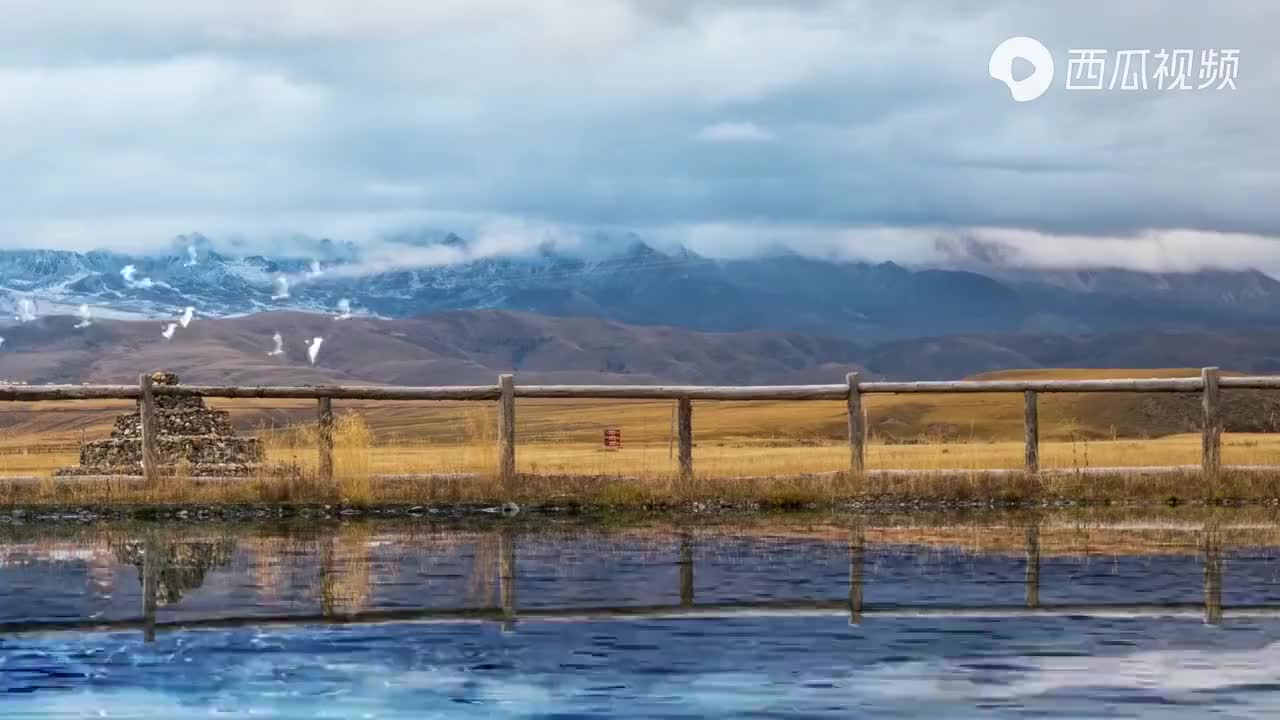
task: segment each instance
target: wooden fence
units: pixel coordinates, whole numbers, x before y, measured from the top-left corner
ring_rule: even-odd
[[[861,381],[858,373],[850,373],[843,384],[770,386],[558,385],[520,385],[511,374],[500,375],[497,385],[426,387],[396,386],[226,386],[153,384],[149,374],[142,374],[137,385],[0,385],[0,401],[49,401],[111,399],[138,399],[142,424],[143,476],[153,480],[158,472],[154,397],[163,395],[211,398],[315,399],[318,403],[319,473],[326,478],[332,476],[332,400],[418,401],[422,400],[498,402],[498,472],[503,483],[511,483],[516,475],[516,399],[543,399],[676,400],[678,409],[678,465],[682,478],[693,474],[693,401],[846,401],[850,473],[864,473],[866,430],[861,397],[871,394],[1023,393],[1025,408],[1025,473],[1040,472],[1037,397],[1043,393],[1199,393],[1202,397],[1202,437],[1201,472],[1211,479],[1221,470],[1221,438],[1220,391],[1228,389],[1280,389],[1280,376],[1222,376],[1216,367],[1203,368],[1200,377],[1137,379],[948,381],[901,382],[895,381]]]

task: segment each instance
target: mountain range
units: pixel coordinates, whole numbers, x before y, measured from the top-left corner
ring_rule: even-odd
[[[1123,269],[1043,270],[1004,266],[978,249],[947,268],[918,268],[899,265],[820,259],[783,251],[736,259],[707,258],[685,249],[661,250],[633,235],[610,241],[611,250],[567,251],[548,243],[511,254],[490,254],[453,233],[422,233],[381,242],[377,258],[358,245],[302,238],[281,246],[276,256],[229,250],[200,235],[181,236],[168,251],[145,255],[41,249],[0,250],[0,319],[71,313],[83,304],[97,318],[174,318],[190,305],[202,319],[272,311],[337,312],[344,299],[357,315],[399,319],[457,310],[509,310],[561,317],[593,317],[639,326],[670,326],[705,332],[763,331],[849,339],[864,345],[926,337],[982,334],[1047,336],[1139,332],[1244,332],[1273,325],[1280,317],[1280,282],[1261,272],[1214,270],[1184,273],[1147,273]]]

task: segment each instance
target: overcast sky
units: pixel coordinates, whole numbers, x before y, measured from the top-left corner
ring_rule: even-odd
[[[1280,50],[1274,41],[1280,7],[1268,2],[858,2],[839,0],[293,0],[59,2],[0,0],[0,247],[137,248],[159,245],[184,232],[262,237],[292,232],[361,241],[407,226],[568,234],[587,228],[627,229],[717,255],[741,254],[769,244],[870,259],[935,260],[978,239],[1000,243],[1017,261],[1043,265],[1116,263],[1146,269],[1257,266],[1280,274]],[[1090,92],[1065,89],[1069,49],[1240,49],[1237,90]],[[1037,37],[1052,51],[1058,74],[1043,98],[1019,104],[987,72],[992,49],[1014,34]]]

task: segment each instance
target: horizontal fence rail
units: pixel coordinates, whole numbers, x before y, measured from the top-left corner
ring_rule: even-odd
[[[777,386],[556,385],[515,385],[515,397],[526,399],[615,399],[620,400],[677,399],[739,401],[792,400],[845,400],[850,388],[844,384]],[[458,386],[258,386],[156,385],[152,392],[157,395],[237,399],[318,399],[325,396],[335,400],[429,400],[479,401],[500,399],[500,385]],[[862,382],[856,386],[860,394],[1043,393],[1097,393],[1101,392],[1146,393],[1201,392],[1204,388],[1203,377],[1175,378],[1092,380],[1041,380]],[[0,385],[0,401],[98,400],[103,399],[136,400],[142,395],[137,385]],[[1218,386],[1223,389],[1280,389],[1280,376],[1222,376]]]
[[[138,385],[0,385],[0,401],[138,400],[144,424],[142,457],[154,458],[155,434],[148,432],[156,396],[240,399],[308,399],[318,401],[318,426],[322,440],[333,420],[329,404],[335,400],[410,401],[496,401],[498,405],[498,469],[504,484],[515,479],[515,399],[629,400],[672,400],[678,402],[679,475],[688,479],[693,473],[692,401],[846,401],[848,415],[849,473],[864,473],[866,429],[861,396],[876,394],[1023,394],[1025,406],[1025,473],[1039,473],[1038,395],[1044,393],[1199,393],[1202,397],[1202,471],[1210,478],[1220,471],[1221,437],[1220,390],[1280,390],[1280,376],[1222,376],[1216,367],[1204,368],[1199,377],[1167,378],[1054,380],[861,381],[857,372],[848,375],[844,384],[736,386],[657,385],[517,385],[512,375],[501,375],[496,385],[454,386],[383,386],[359,385],[283,386],[153,385],[149,374],[141,375]],[[331,443],[320,442],[320,468],[332,468]],[[142,469],[148,478],[154,476],[154,461]]]
[[[777,386],[556,385],[515,385],[515,397],[526,399],[614,399],[618,400],[677,399],[730,401],[805,400],[845,400],[850,388],[844,384]],[[152,392],[157,395],[236,399],[318,399],[324,396],[334,400],[421,400],[472,401],[499,400],[501,393],[500,385],[458,386],[258,386],[156,385]],[[914,381],[910,382],[878,381],[858,383],[857,390],[860,394],[1043,393],[1154,393],[1201,392],[1205,386],[1202,377],[1176,378],[1083,380]],[[141,389],[135,385],[0,385],[0,401],[135,400],[141,397]],[[1218,386],[1223,389],[1280,390],[1280,376],[1222,376]]]

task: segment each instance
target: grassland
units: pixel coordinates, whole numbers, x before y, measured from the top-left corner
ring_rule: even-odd
[[[520,401],[517,414],[518,470],[525,476],[523,498],[567,495],[632,503],[705,496],[734,497],[828,498],[863,495],[981,497],[1051,496],[1118,499],[1127,497],[1278,496],[1269,478],[1241,480],[1234,487],[1188,488],[1186,478],[1156,481],[1134,477],[1105,484],[1080,478],[996,481],[973,478],[971,470],[1022,467],[1022,399],[1020,395],[947,395],[939,396],[873,396],[866,400],[871,436],[867,451],[868,468],[935,471],[951,480],[869,482],[834,475],[849,465],[842,402],[700,402],[695,404],[695,482],[676,486],[671,402]],[[235,497],[371,499],[401,501],[491,499],[511,494],[489,483],[496,461],[495,412],[491,404],[335,402],[343,428],[338,439],[336,474],[355,487],[318,489],[300,480],[313,474],[317,459],[311,402],[213,401],[211,405],[231,411],[239,430],[263,437],[269,462],[296,467],[291,488],[261,477]],[[1200,434],[1185,432],[1143,438],[1144,428],[1177,426],[1194,407],[1194,396],[1094,395],[1044,395],[1041,404],[1041,467],[1071,469],[1198,464]],[[108,436],[114,415],[131,409],[127,402],[0,405],[0,477],[47,476],[57,467],[76,464],[79,441]],[[1223,462],[1229,465],[1280,465],[1280,433],[1229,433],[1224,437]],[[1169,377],[1190,374],[1188,370],[1105,371],[1061,370],[997,374],[989,377]],[[622,428],[624,447],[619,451],[601,447],[605,427]],[[133,491],[103,489],[81,482],[75,494],[88,497],[96,493],[122,498]],[[182,492],[211,501],[226,489],[186,490]],[[425,481],[408,476],[470,476]]]
[[[520,404],[518,430],[518,469],[529,473],[658,476],[676,471],[670,439],[670,408],[650,405],[635,407],[574,404]],[[822,428],[823,423],[844,425],[843,409],[813,402],[801,407],[753,403],[730,407],[725,404],[700,404],[695,411],[695,462],[699,472],[721,476],[824,472],[847,467],[849,451],[843,440]],[[424,409],[415,428],[406,427],[403,408],[383,412],[339,411],[364,417],[370,428],[372,472],[377,474],[438,473],[471,473],[492,471],[495,454],[491,410],[453,407]],[[867,449],[869,468],[938,469],[1020,468],[1023,450],[1021,440],[985,438],[976,432],[974,437],[949,440],[924,437],[906,444],[873,437]],[[1109,466],[1195,464],[1199,457],[1199,434],[1180,434],[1156,439],[1048,440],[1042,444],[1042,466],[1064,468]],[[77,462],[77,434],[11,435],[0,441],[0,475],[41,475]],[[308,425],[264,425],[254,431],[266,440],[270,460],[313,466],[318,453]],[[1230,434],[1224,441],[1224,461],[1234,464],[1280,464],[1280,434]],[[610,425],[624,429],[624,448],[617,452],[602,448],[601,431]],[[104,437],[106,432],[87,431],[85,438]],[[809,434],[796,430],[809,424]],[[298,421],[309,411],[297,411]],[[797,421],[786,427],[789,416]]]

